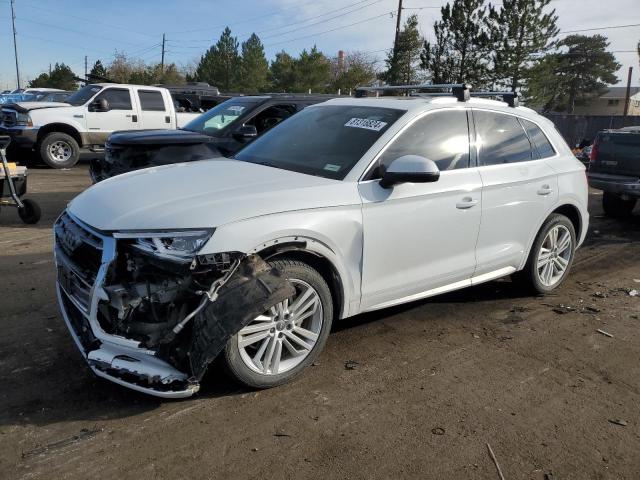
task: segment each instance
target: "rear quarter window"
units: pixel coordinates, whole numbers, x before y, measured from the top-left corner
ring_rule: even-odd
[[[556,152],[543,131],[535,123],[521,118],[520,120],[524,127],[534,147],[537,151],[539,158],[543,159],[554,156]]]

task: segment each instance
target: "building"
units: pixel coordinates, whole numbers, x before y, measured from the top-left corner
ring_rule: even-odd
[[[607,92],[602,95],[591,100],[585,105],[575,106],[574,111],[574,115],[596,115],[615,116],[624,114],[624,110],[626,94],[626,87],[619,87],[615,86],[609,88]],[[640,115],[640,91],[640,87],[631,87],[631,95],[629,115]],[[631,109],[633,108],[634,98],[639,104],[636,108],[636,113],[632,113]]]

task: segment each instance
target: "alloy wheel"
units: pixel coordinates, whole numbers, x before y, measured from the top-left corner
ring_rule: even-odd
[[[237,339],[239,352],[243,361],[251,370],[264,375],[274,375],[281,374],[294,368],[301,363],[310,354],[317,342],[322,328],[323,320],[323,311],[321,299],[317,291],[310,285],[302,280],[294,279],[289,279],[296,290],[296,294],[291,298],[279,303],[263,314],[259,316],[238,332]]]
[[[541,245],[538,255],[536,269],[540,282],[547,287],[552,287],[560,281],[570,265],[571,257],[573,253],[571,233],[567,227],[563,225],[556,225],[550,229]]]

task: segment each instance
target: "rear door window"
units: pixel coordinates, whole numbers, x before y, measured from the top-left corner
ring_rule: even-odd
[[[140,99],[141,110],[146,111],[166,111],[165,106],[164,100],[161,92],[157,91],[145,90],[139,90],[138,93],[139,101]]]
[[[110,88],[103,91],[96,99],[106,99],[109,105],[109,110],[132,110],[132,105],[130,93],[128,89]]]
[[[520,118],[520,120],[524,127],[528,135],[530,140],[537,151],[539,158],[543,159],[554,156],[556,153],[553,147],[544,133],[537,125],[530,121]]]
[[[474,116],[476,131],[476,141],[479,151],[479,161],[482,166],[515,163],[529,161],[537,158],[537,154],[534,150],[524,130],[517,117],[500,113],[478,110],[474,110]]]
[[[466,110],[448,110],[429,114],[417,120],[400,135],[384,152],[379,160],[379,167],[386,168],[397,158],[407,155],[418,155],[433,160],[441,171],[465,168],[469,167],[469,130]],[[374,178],[379,178],[382,174],[380,168]]]

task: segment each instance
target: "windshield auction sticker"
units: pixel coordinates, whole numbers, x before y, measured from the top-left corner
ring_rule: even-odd
[[[387,125],[387,123],[378,120],[374,120],[359,118],[351,118],[344,126],[349,127],[359,128],[376,131],[379,131]]]

